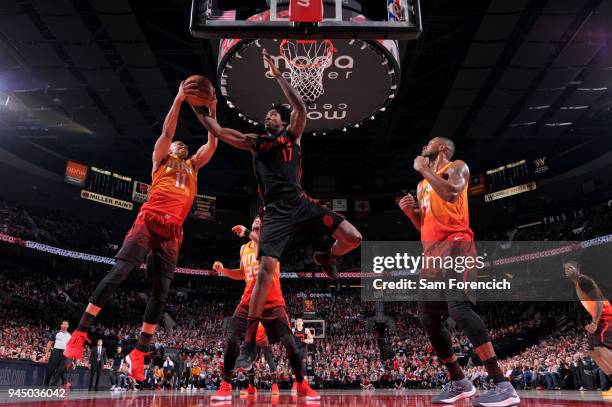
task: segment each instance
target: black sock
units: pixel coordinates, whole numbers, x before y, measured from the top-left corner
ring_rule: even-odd
[[[153,334],[150,334],[143,331],[140,335],[136,349],[137,349],[142,352],[149,352],[149,347]]]
[[[237,340],[228,342],[225,350],[224,357],[223,380],[231,384],[233,377],[233,372],[235,365],[236,360],[238,356],[239,346],[239,339]]]
[[[446,362],[444,363],[447,369],[449,374],[452,381],[459,381],[465,378],[464,374],[458,362],[458,360],[456,360],[452,362]]]
[[[255,373],[253,369],[249,372],[248,377],[249,385],[254,387],[255,383],[254,378],[255,380]]]
[[[495,356],[482,362],[488,374],[489,378],[493,380],[495,384],[508,381],[503,374],[498,364],[496,355]]]
[[[260,322],[258,318],[250,317],[250,315],[247,319],[247,324],[245,338],[245,342],[250,344],[254,344],[256,340],[256,336],[258,327]]]
[[[89,328],[95,319],[95,316],[87,312],[84,312],[80,320],[76,329],[76,330],[84,332],[88,332]]]
[[[288,355],[289,363],[292,369],[295,376],[295,380],[299,385],[304,379],[303,371],[303,367],[301,359],[298,353],[288,350]]]

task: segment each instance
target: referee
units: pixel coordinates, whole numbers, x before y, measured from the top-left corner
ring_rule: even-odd
[[[57,386],[60,376],[64,385],[65,381],[65,363],[66,359],[63,355],[63,352],[71,336],[71,334],[67,332],[69,325],[68,321],[64,320],[61,324],[60,330],[55,333],[56,334],[49,339],[45,353],[45,357],[48,361],[44,381],[44,386]]]

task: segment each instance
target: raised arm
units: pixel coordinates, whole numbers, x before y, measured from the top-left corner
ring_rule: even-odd
[[[155,172],[163,159],[167,156],[174,137],[182,103],[190,91],[185,91],[182,86],[184,82],[181,82],[178,92],[166,117],[163,125],[162,132],[155,144],[152,157],[153,165],[152,172]]]
[[[414,162],[414,167],[429,183],[435,192],[443,199],[451,203],[457,200],[461,192],[467,184],[469,179],[469,170],[465,162],[458,160],[453,162],[445,172],[449,179],[444,178],[428,166],[427,158],[418,155]]]
[[[271,77],[275,78],[288,102],[292,108],[290,123],[286,130],[293,139],[299,141],[300,138],[305,127],[306,119],[306,106],[301,96],[287,81],[282,75],[274,63],[266,49],[263,49],[262,53],[264,60],[267,64],[269,69],[268,73]]]
[[[257,136],[256,134],[244,134],[236,130],[222,127],[215,118],[211,117],[207,107],[197,107],[191,106],[198,119],[205,128],[215,137],[239,149],[247,150],[253,152],[255,147]]]
[[[254,232],[246,227],[242,225],[237,225],[232,228],[232,232],[236,233],[237,236],[243,238],[247,237],[256,244],[258,244],[258,238],[259,238],[258,234]]]
[[[213,265],[213,270],[222,275],[235,280],[244,280],[244,273],[242,268],[235,269],[231,269],[225,268],[221,262],[216,261]]]
[[[407,195],[401,198],[398,204],[400,208],[404,213],[411,221],[414,227],[420,232],[421,226],[421,217],[419,208],[415,208],[415,201],[412,195],[409,192]]]
[[[217,143],[218,139],[210,132],[208,132],[208,141],[198,149],[196,153],[193,158],[194,166],[195,164],[196,169],[199,169],[209,162],[217,148]],[[211,109],[211,116],[216,119],[216,109]]]

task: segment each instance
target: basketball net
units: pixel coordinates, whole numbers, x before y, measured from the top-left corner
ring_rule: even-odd
[[[291,84],[302,97],[306,104],[314,103],[324,92],[323,81],[323,72],[331,63],[335,49],[332,42],[328,40],[316,41],[318,40],[294,40],[284,39],[280,45],[280,52],[290,70],[290,80]]]

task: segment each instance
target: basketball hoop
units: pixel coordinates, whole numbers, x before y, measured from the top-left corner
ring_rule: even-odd
[[[290,80],[291,84],[302,97],[305,103],[313,103],[324,93],[323,80],[323,73],[326,68],[330,66],[335,50],[333,43],[329,40],[296,40],[284,39],[280,45],[280,52],[290,69]]]

